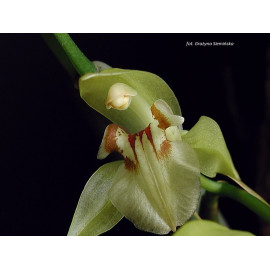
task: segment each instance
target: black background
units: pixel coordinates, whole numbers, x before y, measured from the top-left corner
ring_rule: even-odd
[[[103,133],[108,121],[96,113],[81,100],[72,80],[46,45],[39,34],[0,34],[0,43],[1,82],[0,91],[0,155],[1,159],[0,182],[0,235],[66,235],[78,200],[85,183],[94,171],[102,164],[112,159],[111,157],[103,161],[96,161],[96,155]],[[258,145],[259,135],[258,129],[262,120],[265,104],[264,99],[266,72],[266,52],[270,39],[269,35],[248,34],[213,35],[199,34],[72,34],[71,36],[83,52],[92,60],[101,60],[114,67],[149,71],[158,75],[168,83],[178,97],[185,121],[184,128],[189,129],[196,123],[201,115],[209,116],[218,122],[222,130],[235,165],[243,181],[252,188],[256,187]],[[221,210],[232,228],[246,230],[259,234],[257,217],[239,204],[223,197],[220,201]],[[124,220],[105,235],[151,235],[137,230],[129,221]],[[186,47],[186,41],[229,41],[234,42],[234,47]]]

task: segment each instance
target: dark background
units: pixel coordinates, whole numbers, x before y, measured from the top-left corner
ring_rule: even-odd
[[[111,158],[101,161],[95,159],[107,121],[96,113],[81,100],[72,80],[49,49],[39,34],[0,34],[1,85],[0,90],[0,181],[1,185],[0,198],[0,235],[66,235],[81,192],[87,180],[96,169]],[[92,60],[101,60],[114,67],[144,70],[157,74],[167,82],[178,97],[185,121],[184,128],[189,129],[196,123],[201,115],[209,116],[218,122],[222,130],[235,165],[243,181],[255,190],[265,190],[266,181],[260,173],[266,168],[262,167],[261,159],[269,163],[268,156],[261,155],[268,145],[262,134],[267,108],[268,53],[270,42],[270,35],[248,34],[212,35],[200,34],[72,34],[71,36],[83,52]],[[235,229],[248,230],[259,235],[264,233],[263,226],[256,215],[232,200],[220,198],[220,207],[230,226]],[[129,221],[124,220],[105,235],[151,235],[137,230]],[[186,47],[186,41],[229,41],[234,42],[234,47]]]

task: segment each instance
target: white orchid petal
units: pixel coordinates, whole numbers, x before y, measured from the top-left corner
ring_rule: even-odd
[[[109,198],[118,210],[125,216],[132,221],[137,228],[158,234],[166,234],[171,230],[175,231],[177,226],[184,224],[194,212],[197,206],[200,192],[199,175],[199,167],[196,155],[192,149],[185,142],[168,142],[168,151],[165,157],[163,152],[156,154],[153,145],[145,133],[142,134],[142,141],[139,136],[136,137],[135,146],[138,162],[137,166],[135,170],[130,170],[128,166],[123,165],[119,168],[114,178],[112,186],[109,192]]]
[[[168,127],[165,131],[166,136],[167,140],[172,141],[180,141],[182,140],[181,135],[179,128],[175,126],[170,126],[172,127]]]

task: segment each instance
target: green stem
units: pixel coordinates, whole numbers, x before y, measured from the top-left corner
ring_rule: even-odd
[[[58,41],[64,51],[72,64],[76,70],[79,74],[81,76],[87,73],[92,72],[92,73],[97,71],[94,65],[82,52],[77,46],[68,34],[62,33],[58,33],[54,34],[55,37]]]
[[[201,175],[200,179],[202,188],[203,188],[209,192],[222,196],[225,196],[235,200],[236,201],[244,205],[263,219],[269,223],[270,223],[270,207],[261,201],[244,190],[229,184],[228,183],[220,182],[213,181],[206,177],[202,175]]]

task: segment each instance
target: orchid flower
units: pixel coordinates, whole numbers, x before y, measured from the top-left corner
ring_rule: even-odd
[[[138,133],[132,134],[128,134],[121,128],[114,124],[109,125],[106,129],[97,158],[104,159],[111,151],[117,151],[123,155],[125,162],[118,169],[114,177],[112,185],[109,192],[109,198],[115,207],[127,218],[132,221],[137,228],[159,234],[167,234],[170,230],[175,231],[177,226],[184,224],[191,216],[196,209],[200,194],[199,167],[196,155],[192,148],[187,143],[180,141],[169,141],[166,134],[167,129],[171,127],[177,127],[181,125],[183,121],[182,117],[173,115],[168,104],[161,100],[157,100],[151,107],[153,118],[150,124],[143,130]]]
[[[139,229],[158,234],[166,234],[182,225],[191,218],[197,208],[200,195],[200,173],[212,178],[218,173],[223,174],[231,178],[250,193],[262,200],[259,196],[242,182],[234,166],[221,131],[217,123],[208,117],[202,116],[196,125],[189,131],[185,131],[182,126],[184,119],[181,114],[179,103],[171,89],[160,77],[148,72],[108,68],[97,73],[88,73],[81,77],[79,81],[80,95],[87,104],[102,114],[113,122],[106,128],[97,157],[104,160],[111,152],[116,151],[122,155],[125,160],[108,163],[102,166],[91,176],[82,193],[69,230],[69,235],[98,235],[110,229],[125,216]]]

